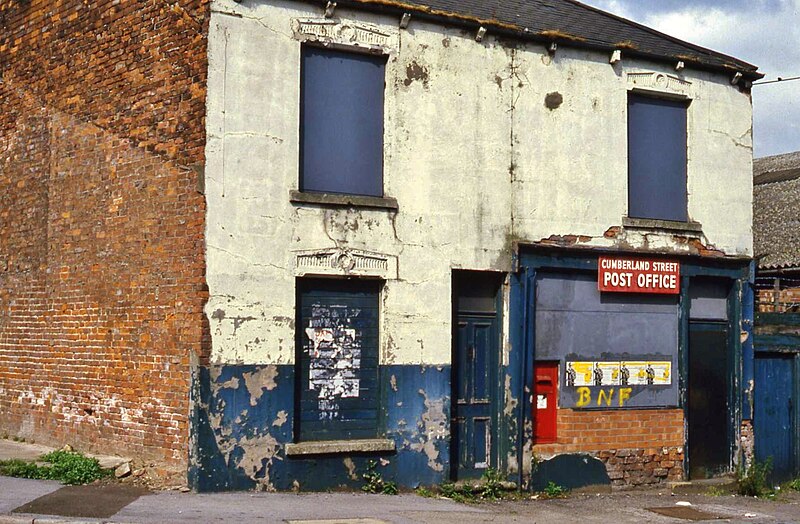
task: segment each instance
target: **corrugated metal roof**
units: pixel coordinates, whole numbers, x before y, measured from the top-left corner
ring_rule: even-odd
[[[754,160],[754,198],[753,209],[754,251],[759,260],[759,267],[763,269],[773,269],[795,267],[800,267],[800,152],[784,154]]]
[[[419,16],[462,25],[484,26],[489,29],[523,38],[545,42],[553,41],[574,46],[608,50],[621,49],[624,55],[674,61],[683,60],[687,66],[693,65],[705,69],[737,71],[752,79],[762,77],[755,66],[727,55],[685,42],[639,24],[572,0],[380,0],[338,0],[339,5],[357,6],[373,10],[415,13]],[[318,0],[312,3],[325,3]]]

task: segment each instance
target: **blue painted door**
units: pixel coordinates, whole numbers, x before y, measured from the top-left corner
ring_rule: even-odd
[[[494,391],[496,387],[496,376],[497,368],[496,357],[497,339],[496,316],[489,314],[458,314],[454,369],[454,395],[452,428],[453,434],[453,457],[458,466],[453,475],[459,479],[480,477],[491,465],[493,432],[492,428]]]
[[[795,437],[794,410],[795,401],[794,388],[794,355],[773,355],[759,354],[755,362],[755,409],[754,418],[756,459],[761,462],[772,459],[774,481],[784,481],[794,477],[798,466],[794,448]]]

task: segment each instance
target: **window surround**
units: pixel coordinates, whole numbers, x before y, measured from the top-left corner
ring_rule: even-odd
[[[700,236],[702,233],[702,224],[698,222],[689,220],[685,222],[681,221],[676,221],[656,219],[636,218],[634,217],[622,216],[622,223],[623,227],[631,229],[650,230],[654,231],[661,230],[684,233],[690,236]]]
[[[390,211],[396,211],[399,209],[397,199],[390,197],[377,197],[362,195],[357,195],[330,193],[304,192],[297,190],[289,190],[290,203],[297,204],[318,205],[324,207],[344,207],[365,208],[384,209]]]
[[[396,201],[385,196],[385,125],[386,71],[390,55],[377,49],[335,44],[326,44],[311,41],[302,43],[300,51],[299,136],[300,153],[298,166],[297,189],[292,192],[290,199],[293,203],[332,205],[355,205],[363,207],[396,208]],[[360,125],[344,125],[339,130],[345,130],[352,136],[364,135],[364,131],[379,127],[381,131],[367,134],[380,144],[379,148],[371,139],[367,149],[369,155],[355,154],[353,147],[347,147],[348,142],[323,140],[320,146],[308,147],[319,142],[314,137],[337,136],[343,133],[324,133],[332,125],[330,118],[320,118],[319,126],[309,125],[317,121],[308,116],[307,109],[318,116],[328,114],[330,107],[349,107],[344,104],[319,105],[330,97],[325,89],[321,91],[319,81],[324,81],[331,66],[325,66],[325,62],[313,59],[314,54],[329,53],[331,58],[348,56],[357,57],[368,57],[381,60],[383,74],[379,99],[381,105],[379,119],[377,108],[373,111],[362,111]],[[377,91],[371,89],[378,78],[356,64],[362,60],[342,63],[364,75],[364,93],[372,93],[363,97],[372,104],[378,102]],[[315,66],[313,76],[306,77],[306,56]],[[332,171],[319,166],[329,166],[327,155],[337,160]],[[356,118],[352,112],[342,109],[343,123],[349,118]],[[339,75],[340,80],[347,87],[346,75]],[[362,120],[369,114],[374,115],[374,119]],[[353,92],[352,85],[344,93]],[[306,95],[306,89],[311,89],[311,95]],[[352,94],[349,103],[353,103]],[[335,157],[338,152],[344,153]]]
[[[286,444],[286,456],[292,456],[321,455],[328,454],[383,452],[392,452],[396,451],[396,445],[395,441],[388,439],[377,438],[375,439],[335,440],[327,441],[305,441],[297,443],[290,443]]]

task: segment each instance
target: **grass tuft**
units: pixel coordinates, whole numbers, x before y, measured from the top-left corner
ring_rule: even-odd
[[[41,456],[41,461],[48,463],[43,465],[16,459],[0,461],[0,475],[23,478],[46,480],[57,480],[65,484],[72,485],[86,484],[109,476],[112,471],[101,468],[96,459],[74,452],[58,450]]]

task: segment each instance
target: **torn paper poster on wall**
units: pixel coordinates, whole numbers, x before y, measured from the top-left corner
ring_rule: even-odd
[[[332,412],[337,411],[335,403],[330,401],[337,398],[357,398],[359,394],[359,372],[361,365],[361,337],[359,331],[352,327],[350,316],[358,313],[345,306],[313,307],[311,318],[305,332],[310,343],[307,349],[310,358],[309,373],[309,389],[317,392],[319,399],[329,401],[320,406],[321,412]]]

